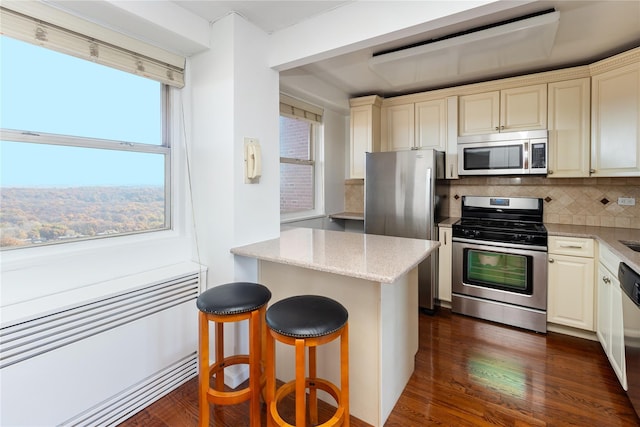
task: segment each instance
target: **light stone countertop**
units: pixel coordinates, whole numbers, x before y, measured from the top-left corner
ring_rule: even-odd
[[[417,239],[305,228],[292,228],[281,231],[281,237],[231,249],[231,254],[295,266],[383,283],[391,283],[415,267],[440,246],[439,242]]]
[[[355,220],[364,221],[364,213],[354,212],[339,212],[341,213],[337,213],[329,215],[330,218],[340,219]]]
[[[605,245],[624,262],[636,272],[640,272],[640,253],[632,250],[620,243],[620,240],[640,242],[640,229],[634,229],[607,227],[603,227],[572,225],[545,223],[549,236],[579,237],[596,239],[600,243]]]
[[[455,224],[461,218],[457,217],[448,217],[450,218],[442,219],[439,223],[438,221],[438,226],[440,227],[444,227],[451,228],[453,224]]]

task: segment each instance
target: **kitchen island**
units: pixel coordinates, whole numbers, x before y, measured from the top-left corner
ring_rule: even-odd
[[[258,281],[268,287],[273,295],[271,303],[290,296],[306,294],[322,295],[340,301],[349,312],[350,411],[352,415],[374,426],[383,426],[414,370],[415,358],[418,348],[418,292],[417,265],[439,247],[439,242],[423,240],[303,228],[293,228],[282,231],[278,238],[231,249],[232,254],[258,259]],[[339,385],[338,342],[333,342],[318,349],[318,375]],[[294,378],[294,350],[278,343],[276,359],[277,378],[288,382]]]

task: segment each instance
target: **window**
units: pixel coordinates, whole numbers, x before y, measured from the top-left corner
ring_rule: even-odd
[[[323,214],[322,198],[321,141],[321,113],[310,111],[315,108],[283,95],[281,99],[280,132],[280,211],[282,220],[293,220]]]
[[[0,102],[0,191],[2,199],[0,207],[0,246],[4,249],[24,247],[167,229],[171,227],[170,182],[171,151],[166,135],[168,100],[168,86],[160,82],[0,35],[1,50],[0,67],[2,92]]]

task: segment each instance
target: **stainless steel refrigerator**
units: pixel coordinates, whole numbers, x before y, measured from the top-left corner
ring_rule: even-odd
[[[444,176],[444,153],[434,150],[412,150],[410,151],[366,153],[365,200],[365,233],[432,240],[438,240],[436,220],[443,217],[444,205],[442,199],[447,196],[441,185],[436,185]],[[432,312],[435,308],[438,284],[438,259],[437,251],[419,265],[419,306],[425,311]]]

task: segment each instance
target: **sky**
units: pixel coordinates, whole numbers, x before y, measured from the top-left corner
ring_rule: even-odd
[[[155,81],[6,37],[0,35],[0,128],[70,135],[160,145],[162,141],[161,84]],[[151,185],[164,185],[164,155],[148,154],[2,141],[0,145],[0,187],[42,186]]]

